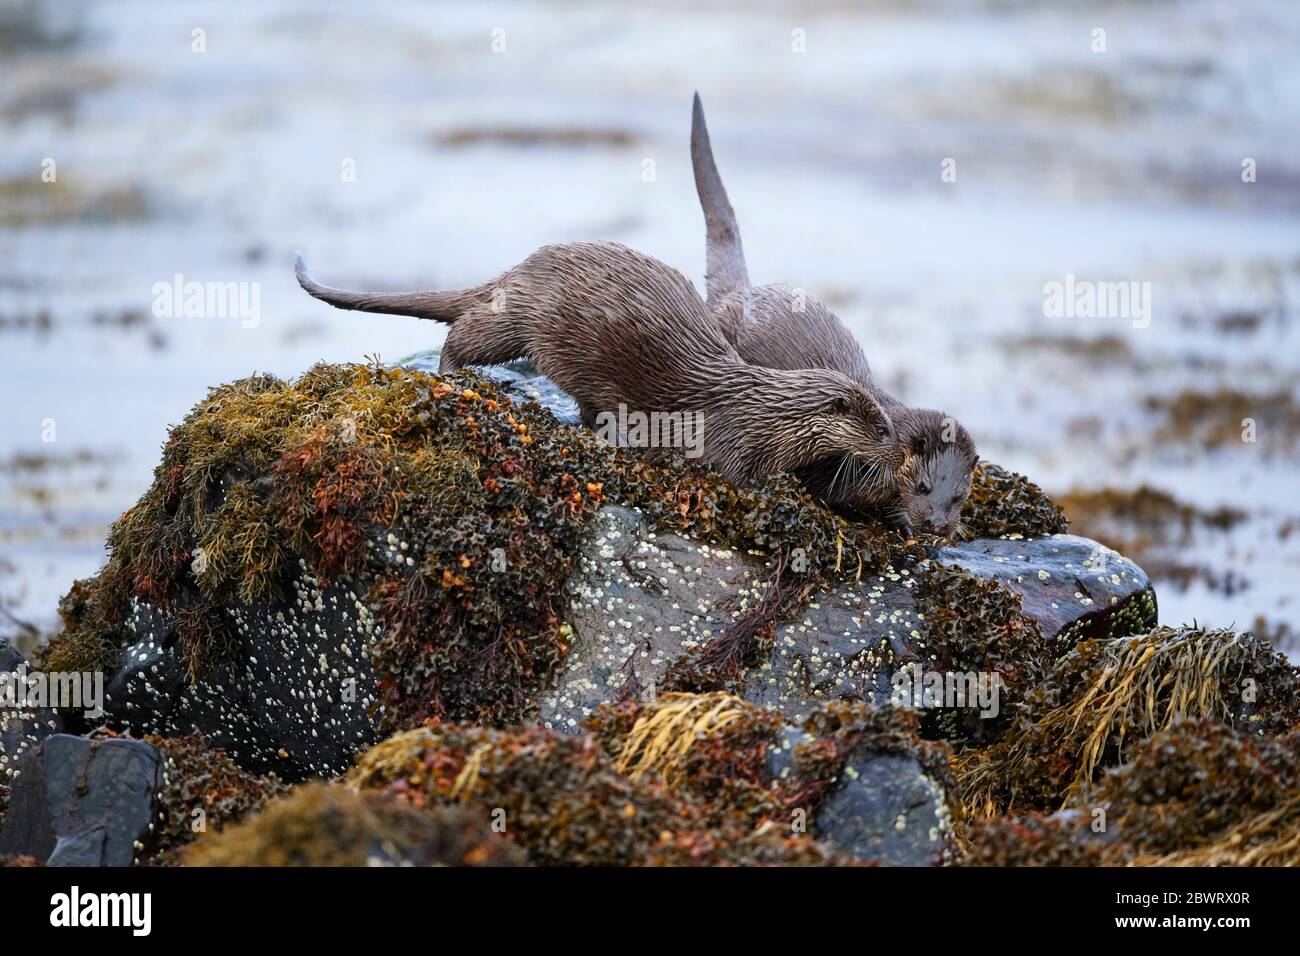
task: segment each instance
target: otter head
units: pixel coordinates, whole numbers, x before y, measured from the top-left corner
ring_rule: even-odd
[[[907,459],[898,476],[898,488],[907,519],[913,530],[948,538],[954,537],[959,530],[961,509],[970,493],[972,476],[978,456],[973,442],[965,428],[950,416],[928,409],[900,408],[893,411],[900,441],[907,451]]]
[[[813,413],[810,417],[815,455],[846,456],[846,466],[834,483],[848,486],[891,486],[895,474],[903,465],[907,456],[891,417],[882,405],[861,385],[836,372],[809,369],[805,374],[821,379],[812,390],[814,397]]]

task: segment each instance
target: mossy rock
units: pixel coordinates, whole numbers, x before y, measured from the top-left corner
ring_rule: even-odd
[[[250,770],[290,780],[341,773],[355,753],[386,733],[436,720],[504,727],[548,716],[546,701],[571,675],[577,641],[591,646],[591,628],[580,623],[574,582],[600,553],[598,516],[620,508],[644,535],[707,555],[698,572],[713,576],[721,560],[747,569],[719,599],[716,630],[666,649],[663,672],[606,678],[596,692],[556,717],[570,730],[591,708],[648,679],[681,690],[737,689],[774,654],[776,629],[814,594],[842,587],[870,595],[871,583],[927,574],[927,542],[904,542],[875,524],[849,522],[817,505],[791,476],[736,488],[708,469],[662,453],[644,459],[604,444],[591,432],[561,422],[517,394],[526,377],[502,384],[468,371],[446,378],[413,369],[321,364],[293,382],[260,375],[217,388],[171,431],[151,489],[113,525],[109,561],[99,576],[76,583],[61,606],[65,626],[44,654],[49,670],[107,670],[110,722],[138,734],[183,735],[196,728]],[[1017,489],[974,506],[969,522],[1027,538],[1052,526],[1053,504],[1023,478],[995,473]],[[828,684],[804,703],[845,695]]]

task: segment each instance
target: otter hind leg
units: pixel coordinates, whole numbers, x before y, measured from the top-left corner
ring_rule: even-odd
[[[439,367],[440,373],[449,373],[467,365],[487,366],[501,364],[521,358],[533,358],[529,353],[529,340],[522,323],[511,321],[507,315],[495,311],[489,303],[474,308],[463,314],[449,330],[442,349]]]

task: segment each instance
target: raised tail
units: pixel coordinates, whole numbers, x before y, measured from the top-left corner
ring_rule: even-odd
[[[750,285],[739,232],[734,213],[714,161],[700,97],[697,92],[694,97],[691,142],[691,152],[697,191],[706,222],[706,291],[708,304],[713,305],[727,294],[748,289]]]
[[[474,290],[428,291],[401,293],[361,293],[345,291],[324,286],[315,281],[308,272],[303,257],[298,253],[295,263],[295,275],[302,288],[315,298],[341,309],[410,316],[451,324],[478,300]]]

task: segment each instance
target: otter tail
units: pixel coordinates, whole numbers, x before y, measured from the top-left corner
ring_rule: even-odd
[[[473,290],[437,291],[424,291],[404,293],[361,293],[345,291],[324,286],[315,281],[308,272],[302,256],[297,254],[295,264],[295,275],[301,287],[311,295],[337,308],[351,310],[410,316],[451,324],[471,306],[478,301]]]
[[[739,232],[733,210],[715,164],[700,98],[697,91],[694,97],[691,142],[691,152],[697,191],[706,222],[706,290],[708,303],[712,305],[729,293],[747,290],[750,286]]]

